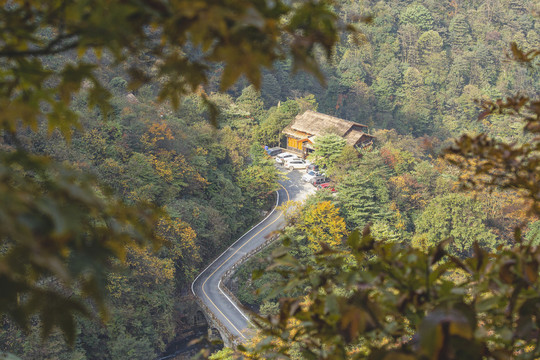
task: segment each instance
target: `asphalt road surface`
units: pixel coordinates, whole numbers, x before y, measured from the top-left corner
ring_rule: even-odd
[[[201,299],[228,330],[242,341],[248,338],[249,319],[247,314],[237,307],[220,288],[221,279],[225,273],[229,269],[241,258],[264,242],[266,237],[273,232],[282,228],[285,224],[285,220],[281,211],[275,208],[266,218],[241,237],[222,254],[193,281],[192,288],[193,294]],[[287,180],[280,181],[281,188],[278,192],[277,206],[281,205],[290,200],[297,201],[302,201],[315,190],[313,186],[300,180],[305,171],[290,171],[287,175]]]

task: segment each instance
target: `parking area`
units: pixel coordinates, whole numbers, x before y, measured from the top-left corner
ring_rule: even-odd
[[[324,189],[328,190],[334,193],[336,192],[334,185],[330,183],[331,181],[324,173],[320,172],[318,166],[305,159],[300,158],[298,154],[290,152],[285,149],[277,147],[271,148],[266,147],[265,150],[275,161],[276,166],[281,172],[286,174],[290,181],[290,186],[295,186],[299,196],[303,199],[319,190]]]
[[[282,167],[278,165],[276,165],[281,172],[285,173],[288,179],[289,183],[287,187],[290,194],[292,200],[297,201],[304,201],[307,197],[316,192],[316,188],[309,183],[302,181],[302,177],[306,170],[290,170]]]

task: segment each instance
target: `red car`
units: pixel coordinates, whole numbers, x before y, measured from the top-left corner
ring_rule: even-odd
[[[336,192],[336,189],[329,183],[324,183],[317,186],[317,190],[325,189],[330,191],[332,192]]]

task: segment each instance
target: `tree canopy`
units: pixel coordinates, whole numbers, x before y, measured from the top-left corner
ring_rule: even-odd
[[[58,325],[72,343],[75,335],[75,313],[88,315],[91,307],[82,298],[92,298],[104,313],[104,271],[112,268],[111,256],[124,261],[128,246],[158,245],[161,241],[157,230],[162,212],[149,201],[158,205],[184,187],[206,186],[205,180],[186,160],[180,149],[170,149],[173,133],[162,123],[155,124],[142,139],[139,153],[129,159],[126,170],[137,189],[123,198],[104,189],[99,181],[66,164],[57,163],[47,155],[31,155],[27,145],[20,141],[28,127],[37,132],[45,128],[61,141],[74,137],[74,129],[81,129],[80,115],[94,109],[93,117],[104,121],[116,117],[120,111],[111,94],[121,95],[145,85],[158,87],[158,100],[166,101],[176,108],[187,95],[198,92],[214,124],[218,111],[204,90],[211,76],[218,76],[220,89],[228,89],[242,76],[260,89],[262,81],[261,68],[271,68],[276,60],[291,58],[293,71],[307,70],[324,81],[315,57],[315,48],[320,48],[329,57],[341,29],[353,27],[338,24],[337,17],[328,1],[149,1],[22,1],[14,0],[0,6],[0,129],[2,137],[1,178],[0,283],[3,291],[0,310],[26,330],[32,315],[39,314],[44,336]],[[106,135],[96,129],[85,134],[82,142],[93,155],[88,159],[117,175],[121,170],[120,162],[109,157],[108,138],[118,138],[120,134],[111,127]],[[121,69],[122,75],[109,81],[100,74],[103,66]],[[120,176],[109,183],[117,190],[125,187]],[[256,197],[268,192],[263,183],[252,195]],[[273,174],[269,174],[260,181],[271,182]]]
[[[239,271],[237,298],[261,310],[263,330],[253,341],[255,356],[338,358],[537,358],[537,351],[538,267],[538,241],[538,57],[540,21],[528,12],[535,6],[533,0],[417,1],[281,0],[59,1],[11,0],[0,8],[0,286],[0,357],[7,351],[28,359],[144,359],[158,357],[176,336],[189,333],[193,324],[187,289],[199,270],[260,218],[275,201],[270,197],[279,175],[262,148],[281,144],[281,131],[299,112],[312,109],[368,125],[377,141],[370,150],[356,150],[338,138],[316,147],[338,192],[318,191],[297,209],[296,217],[282,236],[291,246],[274,253],[275,264],[266,264],[270,251],[255,258]],[[442,158],[437,155],[457,136],[461,136]],[[478,103],[485,111],[475,123]],[[251,279],[252,267],[262,277]],[[227,350],[215,356],[230,357]],[[72,348],[61,337],[74,341]],[[471,192],[455,194],[461,188]]]
[[[280,295],[280,313],[256,316],[261,335],[246,347],[239,347],[239,351],[255,357],[266,357],[278,354],[290,358],[349,359],[528,359],[540,356],[539,337],[537,318],[540,301],[538,294],[540,249],[536,244],[537,223],[533,223],[527,236],[522,235],[523,223],[515,225],[512,243],[494,248],[494,236],[480,222],[490,214],[471,198],[461,194],[442,194],[429,203],[416,223],[420,238],[424,232],[429,242],[436,238],[436,244],[416,247],[409,243],[380,240],[375,238],[369,225],[350,234],[341,233],[347,245],[341,252],[328,247],[311,254],[309,264],[295,255],[290,229],[284,233],[284,244],[294,250],[281,249],[274,251],[271,268],[280,278],[275,284],[273,296]],[[536,178],[540,172],[537,160],[539,139],[536,135],[521,144],[503,142],[482,134],[477,136],[463,135],[446,153],[447,161],[459,167],[462,188],[476,191],[516,191],[518,198],[525,201],[530,218],[535,219],[539,216]],[[478,120],[508,112],[517,116],[526,134],[537,135],[540,119],[538,101],[518,96],[486,103]],[[531,63],[540,51],[526,53],[514,48],[515,60]],[[387,157],[395,165],[396,157]]]
[[[83,88],[89,92],[89,106],[99,105],[104,112],[109,111],[110,93],[95,73],[99,62],[112,66],[124,66],[129,76],[128,87],[133,89],[151,81],[160,82],[159,98],[178,106],[181,97],[193,92],[208,83],[208,77],[212,70],[218,70],[221,89],[228,89],[243,75],[259,89],[262,81],[261,68],[270,68],[275,61],[290,56],[293,62],[293,70],[308,70],[324,81],[312,51],[319,44],[329,56],[338,36],[338,23],[329,1],[206,1],[154,1],[141,3],[135,0],[119,2],[78,0],[73,2],[53,1],[12,1],[0,10],[0,30],[1,34],[0,57],[3,61],[2,86],[0,90],[3,127],[13,131],[18,121],[36,128],[38,117],[45,116],[51,130],[58,127],[66,133],[77,123],[76,117],[69,107],[73,93]],[[73,50],[77,54],[69,61],[51,68],[51,56]],[[218,69],[212,64],[220,64]]]

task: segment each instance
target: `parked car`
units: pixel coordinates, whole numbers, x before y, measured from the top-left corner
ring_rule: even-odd
[[[294,159],[287,161],[285,165],[287,167],[291,170],[299,169],[303,169],[307,166],[305,161],[301,159]]]
[[[276,162],[280,164],[284,164],[284,160],[288,158],[293,158],[299,159],[298,156],[295,155],[290,153],[284,152],[282,152],[275,157]]]
[[[303,160],[307,167],[307,165],[308,165],[305,160],[295,155],[294,157],[287,157],[283,159],[283,165],[284,167],[288,167],[288,163],[291,161],[296,160]]]
[[[274,147],[266,150],[267,154],[270,156],[275,156],[283,152],[283,149],[279,147]]]
[[[311,164],[310,162],[306,168],[306,172],[313,171],[318,172],[319,170],[319,166],[315,164]]]
[[[314,177],[310,182],[312,185],[316,187],[317,186],[324,183],[328,183],[330,179],[329,179],[325,176],[316,176],[318,177]]]
[[[321,190],[324,189],[328,190],[332,192],[336,192],[337,190],[329,183],[324,183],[317,186],[317,190]]]
[[[307,173],[302,176],[302,181],[309,182],[315,177],[318,176],[322,175],[321,174],[317,172],[312,170],[313,171],[308,171]],[[308,165],[307,165],[308,167],[310,166]]]

